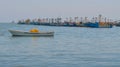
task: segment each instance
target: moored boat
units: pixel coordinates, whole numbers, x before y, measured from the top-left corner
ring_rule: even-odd
[[[13,36],[54,36],[54,32],[31,32],[23,31],[13,30],[9,30],[9,31],[12,35]]]
[[[104,22],[97,22],[93,23],[91,22],[87,22],[89,23],[84,23],[85,28],[86,27],[97,28],[112,28],[113,26],[114,25]]]

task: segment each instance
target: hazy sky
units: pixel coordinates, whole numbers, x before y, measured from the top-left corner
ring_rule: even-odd
[[[106,17],[114,19],[120,19],[120,0],[0,0],[0,22],[9,22],[13,20],[18,21],[16,20],[31,18],[31,19],[35,18],[52,17],[76,17],[74,16],[82,17],[80,16],[84,17],[87,16],[89,17],[98,16],[96,15],[101,14]]]

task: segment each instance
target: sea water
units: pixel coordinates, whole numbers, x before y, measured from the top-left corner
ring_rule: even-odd
[[[120,67],[120,29],[119,27],[107,28],[93,28],[75,27],[65,27],[49,26],[31,25],[21,25],[10,23],[0,23],[0,67]],[[53,37],[12,37],[12,36],[8,30],[19,30],[28,31],[33,28],[37,28],[41,31],[54,31],[55,33]]]

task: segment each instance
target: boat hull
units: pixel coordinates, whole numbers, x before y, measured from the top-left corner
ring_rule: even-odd
[[[54,32],[41,32],[37,33],[27,32],[19,31],[13,30],[9,30],[9,31],[12,35],[13,36],[54,36]]]

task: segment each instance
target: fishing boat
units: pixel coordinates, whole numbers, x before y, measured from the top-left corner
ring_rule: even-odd
[[[9,30],[9,31],[12,35],[13,36],[54,36],[54,32],[31,32],[25,31],[13,30]]]
[[[85,28],[86,27],[97,28],[112,28],[113,26],[113,25],[108,23],[102,22],[97,22],[93,23],[91,22],[86,22],[88,23],[84,23]]]

